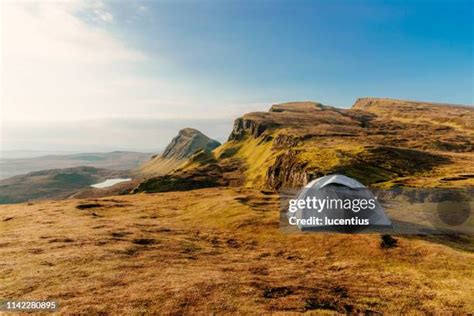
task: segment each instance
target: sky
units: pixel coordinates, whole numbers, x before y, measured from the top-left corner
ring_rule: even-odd
[[[233,120],[247,112],[267,110],[274,103],[303,100],[311,100],[340,107],[350,107],[358,97],[372,96],[465,104],[473,104],[473,20],[474,2],[457,0],[444,1],[434,0],[386,1],[382,0],[248,1],[241,0],[153,1],[125,0],[99,1],[74,0],[33,2],[17,1],[3,1],[1,8],[2,65],[1,98],[1,150],[105,151],[114,150],[134,150],[152,152],[162,149],[181,127],[196,127],[211,137],[224,141],[231,130]]]

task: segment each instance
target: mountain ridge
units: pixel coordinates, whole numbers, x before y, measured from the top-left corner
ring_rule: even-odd
[[[186,184],[207,174],[212,175],[212,181],[201,181],[198,187],[238,184],[246,187],[276,190],[287,187],[300,187],[317,177],[333,173],[342,173],[355,178],[367,185],[382,187],[405,186],[421,186],[462,187],[473,184],[474,165],[473,161],[474,137],[471,124],[474,120],[474,108],[381,98],[363,98],[357,100],[352,109],[342,109],[315,102],[290,102],[272,105],[268,112],[251,112],[236,119],[228,141],[212,151],[211,163],[189,164],[166,175],[166,186],[159,177],[146,180],[137,190],[146,192],[177,190],[191,186]],[[238,182],[235,174],[239,172],[243,175]],[[196,182],[191,187],[196,188]]]
[[[0,179],[5,179],[14,176],[36,171],[61,168],[71,168],[85,166],[115,170],[128,170],[133,169],[150,159],[151,154],[131,151],[113,151],[111,152],[93,152],[73,153],[65,155],[54,154],[43,155],[36,157],[14,158],[2,158],[0,173]]]

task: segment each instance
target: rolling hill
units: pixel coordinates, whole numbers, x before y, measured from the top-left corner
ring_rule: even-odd
[[[101,182],[109,178],[118,178],[127,176],[129,172],[82,166],[73,168],[53,169],[32,172],[24,175],[19,175],[6,179],[0,180],[0,204],[15,203],[39,199],[57,199],[66,198],[80,190],[87,188],[91,185]]]
[[[51,169],[68,168],[83,166],[88,166],[98,168],[102,168],[114,170],[129,170],[134,169],[149,159],[152,154],[146,153],[123,151],[116,151],[105,153],[83,153],[64,155],[47,155],[38,157],[26,158],[3,158],[0,167],[0,179],[3,179],[18,175],[25,174],[31,172]]]

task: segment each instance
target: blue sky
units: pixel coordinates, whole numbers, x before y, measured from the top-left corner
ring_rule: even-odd
[[[122,23],[110,24],[110,29],[124,38],[129,43],[159,60],[167,60],[167,64],[148,64],[143,71],[144,76],[157,76],[183,82],[195,93],[204,92],[232,101],[245,102],[264,102],[268,100],[298,100],[313,99],[341,106],[350,106],[358,96],[380,96],[463,103],[473,103],[473,1],[355,1],[186,1],[142,2],[148,13],[142,18],[130,20],[129,11],[121,2],[111,2],[111,10]]]
[[[225,141],[235,118],[251,111],[267,110],[272,103],[303,100],[311,100],[341,107],[350,107],[358,97],[372,96],[466,104],[473,104],[473,1],[364,1],[360,0],[332,1],[180,1],[70,0],[72,1],[2,2],[2,134],[1,149],[76,150],[100,150],[129,149],[153,151],[163,147],[180,127],[197,127],[212,137]]]

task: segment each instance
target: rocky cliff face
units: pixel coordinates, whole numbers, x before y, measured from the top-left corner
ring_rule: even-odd
[[[276,157],[274,164],[269,167],[267,171],[267,177],[265,185],[267,188],[274,189],[278,189],[284,187],[290,187],[290,188],[303,186],[308,183],[310,178],[309,171],[306,169],[307,163],[298,160],[298,151],[293,150],[289,150]]]
[[[453,182],[449,181],[454,173],[458,175],[457,179],[464,179],[474,171],[473,163],[467,161],[472,160],[473,143],[472,122],[474,122],[474,112],[473,107],[388,99],[365,98],[357,100],[352,109],[340,109],[312,102],[296,102],[273,105],[268,112],[260,112],[247,114],[236,120],[229,140],[235,148],[243,147],[253,139],[258,140],[257,147],[264,146],[267,142],[271,143],[271,152],[265,161],[257,161],[237,148],[235,156],[244,153],[244,164],[248,167],[257,162],[265,171],[264,181],[254,182],[247,185],[276,189],[286,187],[299,187],[316,177],[335,172],[342,173],[352,176],[367,184],[390,186],[396,184],[418,185],[422,183],[435,183],[442,186],[464,186],[468,181]]]
[[[313,102],[294,102],[272,105],[268,112],[257,112],[246,114],[242,117],[235,120],[233,129],[228,141],[237,140],[241,140],[246,136],[257,138],[265,132],[269,135],[273,130],[306,127],[313,125],[326,124],[331,124],[342,121],[346,126],[355,126],[360,124],[356,119],[342,115],[339,109]]]
[[[264,131],[270,127],[269,124],[255,120],[243,118],[239,118],[235,120],[233,129],[228,139],[229,141],[236,140],[242,140],[246,135],[250,135],[252,137],[256,138],[260,136]]]

